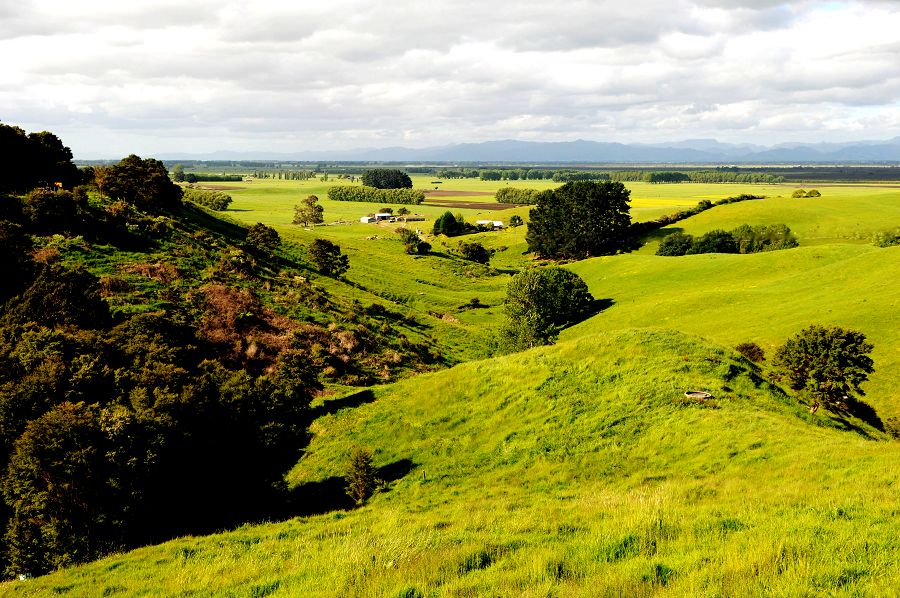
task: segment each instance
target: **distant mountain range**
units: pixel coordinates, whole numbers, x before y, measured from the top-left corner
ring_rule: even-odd
[[[338,151],[259,152],[249,151],[222,151],[200,154],[164,154],[155,157],[166,160],[235,160],[406,162],[449,163],[479,162],[484,163],[617,163],[630,164],[653,163],[688,164],[771,164],[826,163],[830,164],[900,162],[900,136],[889,140],[840,143],[781,144],[769,147],[746,144],[729,144],[710,139],[700,139],[658,144],[626,144],[579,140],[567,142],[540,142],[508,140],[458,144],[418,149],[401,147],[374,148]]]

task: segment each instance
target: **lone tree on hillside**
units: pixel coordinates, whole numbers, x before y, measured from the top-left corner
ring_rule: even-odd
[[[371,169],[364,171],[361,178],[363,185],[382,189],[405,188],[412,188],[412,182],[407,173],[397,169]]]
[[[862,333],[837,327],[828,327],[812,325],[786,341],[776,352],[773,361],[773,366],[788,382],[792,389],[806,394],[811,400],[810,411],[814,413],[822,405],[831,409],[846,410],[853,394],[865,395],[859,385],[868,379],[868,374],[874,373],[873,362],[869,355],[874,348]]]
[[[371,451],[357,446],[352,452],[346,467],[344,476],[347,494],[352,498],[357,506],[361,506],[371,495],[375,488],[375,469],[373,465],[373,456]]]
[[[274,228],[261,223],[256,223],[248,229],[246,240],[247,245],[256,250],[265,253],[272,253],[275,249],[281,245],[281,239],[279,234]]]
[[[526,270],[516,275],[508,284],[504,307],[507,320],[500,332],[501,349],[509,352],[552,343],[561,329],[582,320],[590,314],[594,300],[585,283],[577,274],[559,267],[552,266]]]
[[[320,272],[328,276],[339,277],[349,269],[349,259],[347,255],[341,253],[340,246],[324,239],[316,239],[310,245],[307,250],[307,256],[310,261]]]
[[[627,248],[630,239],[629,230],[631,222],[629,211],[629,192],[621,182],[601,181],[578,181],[564,184],[557,189],[546,191],[538,195],[535,208],[531,209],[526,237],[530,251],[542,257],[554,259],[583,259],[591,256],[610,255]]]
[[[309,195],[304,199],[302,204],[295,205],[295,212],[292,224],[301,224],[306,227],[312,224],[318,224],[324,222],[323,213],[324,211],[322,206],[318,205],[319,198],[315,195]]]

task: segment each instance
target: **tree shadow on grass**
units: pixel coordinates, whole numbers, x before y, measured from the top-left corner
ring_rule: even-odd
[[[291,490],[289,504],[290,514],[294,516],[303,516],[318,515],[340,510],[348,510],[354,508],[355,504],[346,491],[346,482],[342,476],[332,476],[322,480],[304,483]],[[376,478],[387,485],[402,479],[417,467],[412,460],[404,458],[378,468],[376,472]]]
[[[374,392],[368,389],[366,389],[340,398],[327,401],[322,404],[310,409],[310,415],[311,419],[316,419],[325,415],[330,415],[335,413],[342,409],[359,407],[364,404],[373,402],[375,398]]]
[[[595,316],[611,307],[615,304],[615,300],[611,298],[601,298],[597,299],[595,298],[590,305],[589,312],[585,319]]]

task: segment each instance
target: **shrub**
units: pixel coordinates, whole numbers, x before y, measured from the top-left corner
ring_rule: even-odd
[[[365,448],[355,447],[350,455],[345,470],[344,478],[346,486],[346,492],[354,501],[357,506],[361,506],[371,495],[375,487],[375,472],[372,452]]]
[[[762,363],[765,359],[765,354],[763,349],[755,342],[744,342],[737,345],[735,349],[737,352],[749,360],[755,363]]]
[[[731,233],[717,229],[709,232],[699,237],[694,241],[688,254],[715,253],[738,253],[738,248],[734,238]]]
[[[404,227],[400,227],[396,231],[400,236],[407,254],[427,254],[431,249],[431,245],[428,243],[420,239],[416,233]]]
[[[667,236],[661,241],[655,255],[664,256],[682,256],[687,254],[692,248],[694,240],[693,236],[682,233],[674,233]]]
[[[454,236],[460,234],[463,230],[462,226],[451,212],[447,211],[436,219],[433,227],[432,234],[437,235],[443,234],[449,236]]]
[[[459,245],[459,251],[463,258],[467,260],[483,264],[487,264],[490,260],[491,254],[481,243],[473,242],[474,243],[461,242]]]
[[[888,247],[900,245],[900,229],[876,234],[873,239],[873,244],[878,247]]]
[[[797,189],[792,193],[791,197],[794,198],[803,198],[807,196],[805,190],[801,189]]]
[[[814,198],[819,197],[821,197],[821,193],[817,190],[815,189],[811,189],[806,193],[806,197]]]
[[[792,248],[799,245],[795,236],[785,224],[749,226],[745,224],[731,231],[740,253],[751,253]]]
[[[518,215],[514,215],[510,217],[509,224],[510,227],[517,227],[522,225],[523,223],[523,219]]]
[[[845,410],[853,394],[865,395],[860,386],[874,370],[873,362],[869,355],[874,348],[862,333],[837,327],[828,327],[812,325],[789,339],[774,354],[773,365],[782,377],[786,379],[792,389],[807,394],[811,401],[811,412],[815,412],[821,404],[833,409]]]

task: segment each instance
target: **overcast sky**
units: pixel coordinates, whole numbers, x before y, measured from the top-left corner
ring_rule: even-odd
[[[500,139],[656,142],[703,138],[768,145],[788,141],[839,141],[900,136],[900,1],[802,2],[703,0],[566,1],[498,0],[282,1],[179,0],[0,0],[0,121],[30,130],[52,130],[81,158],[220,150],[283,151],[393,146],[419,147]]]

